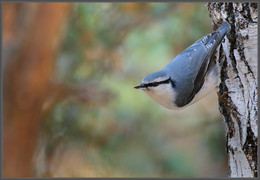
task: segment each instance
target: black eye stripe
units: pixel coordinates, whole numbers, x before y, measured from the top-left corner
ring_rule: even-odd
[[[170,81],[173,86],[173,82],[170,77],[169,79],[168,79],[163,81],[157,82],[147,83],[146,86],[150,87],[148,86],[153,87],[155,87],[161,84],[168,84]]]
[[[176,86],[174,81],[171,79],[170,78],[170,82],[173,88]]]

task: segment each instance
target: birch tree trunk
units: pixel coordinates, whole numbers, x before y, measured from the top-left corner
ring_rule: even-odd
[[[212,18],[215,30],[223,21],[227,21],[231,26],[231,30],[227,35],[219,50],[219,61],[221,68],[221,72],[220,76],[221,82],[219,85],[219,108],[226,126],[226,147],[229,159],[228,166],[228,175],[232,177],[257,177],[257,156],[258,124],[257,113],[258,109],[257,104],[257,75],[257,30],[258,14],[257,3],[208,3],[208,8],[211,19]]]

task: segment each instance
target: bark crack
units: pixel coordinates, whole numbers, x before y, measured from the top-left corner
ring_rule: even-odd
[[[245,97],[244,94],[244,87],[240,78],[238,74],[240,74],[239,73],[236,67],[237,67],[237,64],[236,59],[234,54],[234,50],[237,49],[237,40],[236,35],[235,18],[233,5],[234,4],[230,3],[228,5],[228,11],[227,11],[230,22],[231,28],[230,33],[227,35],[230,43],[230,52],[229,56],[231,63],[233,72],[235,73],[236,77],[239,81],[239,86],[241,87],[243,99]],[[235,116],[235,119],[237,120],[238,118],[237,114],[240,114],[234,104],[228,103],[230,104],[229,108],[234,116]],[[240,121],[236,121],[239,127],[240,139],[241,143],[242,142],[242,138],[241,123]],[[229,102],[232,102],[231,98],[229,96]],[[228,79],[230,78],[228,77],[227,77]]]
[[[257,177],[257,145],[257,139],[255,137],[250,125],[250,123],[248,120],[247,127],[247,135],[245,143],[242,148],[242,149],[246,155],[248,162],[251,162],[250,166],[252,171],[254,172],[255,177]]]

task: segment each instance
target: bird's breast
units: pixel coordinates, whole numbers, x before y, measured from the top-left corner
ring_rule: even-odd
[[[171,86],[167,84],[167,85],[160,87],[160,88],[144,90],[151,99],[152,99],[161,105],[169,109],[174,110],[180,109],[182,108],[178,107],[174,104],[174,100],[176,96],[176,94]]]

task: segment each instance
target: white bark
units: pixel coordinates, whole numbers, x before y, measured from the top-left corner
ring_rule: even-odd
[[[257,103],[257,77],[257,28],[258,14],[257,3],[208,3],[208,7],[210,15],[216,28],[224,21],[230,22],[231,28],[220,48],[219,54],[221,69],[221,82],[219,86],[219,99],[220,111],[224,120],[226,125],[227,151],[229,159],[229,176],[234,177],[257,177],[257,150],[258,128],[258,123],[257,114],[258,110]]]

